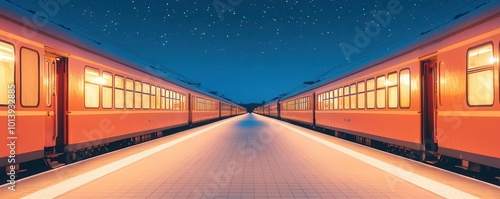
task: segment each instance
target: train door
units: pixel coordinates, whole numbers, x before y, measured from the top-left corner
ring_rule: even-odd
[[[66,102],[66,74],[67,58],[59,56],[49,52],[46,52],[44,58],[44,63],[46,94],[47,117],[46,120],[46,147],[51,150],[52,153],[61,152],[66,144],[66,113],[67,107]]]
[[[436,128],[435,122],[437,109],[436,103],[437,89],[436,83],[437,85],[436,71],[437,67],[436,57],[428,59],[421,62],[422,72],[422,136],[422,142],[424,145],[426,151],[437,151]]]

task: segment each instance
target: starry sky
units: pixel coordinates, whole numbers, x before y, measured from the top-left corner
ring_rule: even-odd
[[[49,19],[53,21],[110,43],[126,50],[134,52],[167,68],[200,83],[205,87],[223,94],[237,103],[246,103],[267,101],[323,74],[354,59],[369,55],[373,51],[383,50],[394,42],[417,37],[423,32],[451,19],[457,14],[454,9],[477,6],[482,0],[464,0],[460,1],[448,0],[378,0],[370,1],[348,0],[196,0],[58,0],[61,4],[56,15]],[[353,37],[357,34],[356,29],[365,30],[367,23],[377,24],[378,33],[371,37],[369,42],[347,57],[339,44],[346,44],[356,47]],[[26,0],[10,0],[25,8],[36,11],[44,9],[38,1]],[[372,14],[385,11],[390,14],[390,22],[382,24]]]

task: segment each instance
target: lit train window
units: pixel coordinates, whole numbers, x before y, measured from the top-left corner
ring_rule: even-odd
[[[375,81],[374,79],[370,79],[366,81],[366,86],[367,94],[366,92],[367,101],[366,105],[368,109],[374,109],[375,107]]]
[[[330,100],[329,100],[331,97],[329,92],[326,92],[325,95],[325,110],[330,110]]]
[[[377,97],[377,108],[378,108],[382,109],[386,107],[386,78],[385,76],[381,76],[377,78],[376,87],[377,85],[376,99]]]
[[[14,47],[11,45],[0,41],[0,93],[2,93],[0,96],[0,105],[8,105],[9,103],[9,99],[7,93],[8,93],[9,85],[14,84],[14,80],[15,74],[14,72],[15,68],[14,64],[15,60],[14,51]]]
[[[116,75],[115,74],[114,85],[114,92],[115,98],[114,96],[115,102],[115,108],[119,109],[123,109],[125,105],[125,90],[124,92],[125,85],[124,78],[120,76]]]
[[[150,103],[151,109],[155,110],[156,108],[156,86],[152,85],[151,86],[151,94],[150,99],[151,105]]]
[[[317,102],[318,106],[317,104],[317,110],[321,110],[321,104],[322,102],[321,97],[322,95],[321,94],[317,96]]]
[[[176,110],[176,92],[172,91],[171,92],[171,106],[172,110]]]
[[[105,108],[109,109],[112,108],[113,98],[112,94],[113,88],[112,89],[113,83],[113,77],[111,73],[107,72],[103,72],[102,75],[103,80],[102,85],[102,107]]]
[[[54,88],[54,75],[55,77],[54,70],[54,65],[50,60],[46,60],[45,63],[45,69],[44,67],[45,73],[44,82],[46,90],[46,105],[47,107],[51,107],[52,105],[52,100]]]
[[[400,107],[403,108],[409,108],[410,106],[411,93],[410,82],[410,69],[404,69],[400,71],[400,78],[399,76],[400,82]]]
[[[349,86],[345,86],[344,89],[344,109],[347,110],[350,108],[350,95]]]
[[[387,93],[388,97],[388,107],[391,108],[397,108],[398,106],[398,81],[397,72],[393,72],[395,73],[390,73],[387,77],[386,83],[388,91]]]
[[[306,110],[310,110],[309,103],[310,97],[306,97],[305,102],[305,108]]]
[[[179,110],[179,104],[180,106],[179,102],[180,98],[179,97],[179,93],[175,92],[175,104],[176,102],[175,106],[175,110]]]
[[[136,80],[135,83],[135,93],[134,100],[135,98],[134,104],[134,108],[139,109],[142,107],[142,82]]]
[[[171,109],[171,105],[170,92],[169,90],[166,90],[166,98],[165,96],[166,102],[166,109],[169,110]]]
[[[493,66],[495,59],[493,56],[493,48],[492,44],[489,44],[468,50],[467,65],[467,101],[470,106],[485,106],[493,105],[494,99],[494,83]]]
[[[98,108],[99,106],[99,98],[100,100],[99,90],[100,86],[98,85],[103,82],[103,80],[100,76],[99,70],[97,69],[91,68],[87,66],[86,68],[85,66],[85,94],[84,92],[85,98],[85,107],[88,108]]]
[[[151,92],[150,85],[146,83],[143,83],[143,87],[142,102],[143,103],[142,106],[143,109],[150,109],[150,94]]]
[[[27,48],[21,48],[21,68],[20,72],[21,80],[21,105],[25,107],[37,107],[39,103],[39,93],[40,87],[39,83],[40,77],[39,68],[39,56],[38,52]]]
[[[202,99],[198,97],[196,101],[197,101],[196,110],[202,110]]]
[[[352,109],[356,109],[357,105],[357,93],[356,84],[352,84],[350,87],[351,96],[350,99],[351,103],[350,101],[350,108]]]
[[[181,109],[184,110],[186,109],[185,96],[186,95],[181,95],[181,102],[182,106]]]
[[[156,100],[155,98],[156,103],[156,107],[155,107],[157,110],[161,109],[161,89],[160,87],[156,87]]]
[[[338,101],[339,105],[338,103],[339,106],[338,109],[341,110],[344,108],[344,103],[343,92],[344,92],[343,88],[339,88],[338,90],[339,94],[338,92],[339,96],[338,94],[339,103]]]
[[[126,87],[125,100],[125,104],[127,109],[130,109],[134,108],[134,80],[127,78],[126,81]]]
[[[165,88],[161,88],[161,109],[164,110],[166,109],[165,102],[166,104],[165,95]]]
[[[329,108],[330,110],[334,110],[334,93],[332,89],[329,93],[330,93],[329,104]]]
[[[333,92],[333,98],[334,96],[333,101],[334,107],[333,105],[334,110],[338,110],[339,108],[338,93],[338,89],[335,89]]]
[[[365,107],[365,83],[366,82],[362,81],[357,84],[358,98],[357,96],[358,104],[358,109],[364,109]]]

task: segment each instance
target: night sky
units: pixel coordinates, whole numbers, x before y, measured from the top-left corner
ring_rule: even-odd
[[[392,43],[417,36],[421,33],[451,19],[457,14],[454,10],[466,7],[474,7],[480,4],[482,0],[466,0],[462,1],[446,0],[409,0],[401,1],[399,6],[397,0],[360,1],[350,0],[264,0],[260,1],[242,0],[213,0],[201,1],[187,0],[181,1],[175,0],[87,0],[83,1],[71,0],[57,0],[63,3],[55,16],[49,19],[70,28],[93,36],[140,55],[202,84],[202,86],[219,92],[238,103],[246,103],[267,101],[300,85],[304,82],[313,80],[318,76],[349,61],[341,49],[340,44],[356,46],[353,40],[357,28],[364,31],[366,23],[378,24],[379,33],[370,38],[370,42],[349,56],[350,60],[369,56],[370,52],[388,49]],[[394,11],[391,15],[389,24],[382,24],[371,14],[390,9]],[[35,11],[44,9],[35,0],[12,1],[24,7]],[[391,8],[391,3],[397,6]]]

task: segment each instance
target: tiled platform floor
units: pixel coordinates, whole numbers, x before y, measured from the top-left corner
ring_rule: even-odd
[[[171,147],[143,159],[77,188],[62,193],[58,198],[437,198],[442,197],[347,155],[294,132],[268,118],[249,114],[231,119],[226,123]],[[117,152],[83,162],[18,182],[18,192],[6,192],[3,186],[0,191],[0,198],[18,198],[78,175],[155,146],[195,133],[209,125],[170,136]],[[478,197],[489,198],[500,195],[500,188],[449,173],[378,151],[331,137],[298,127],[292,127],[329,141],[371,156],[404,169],[449,185]]]

